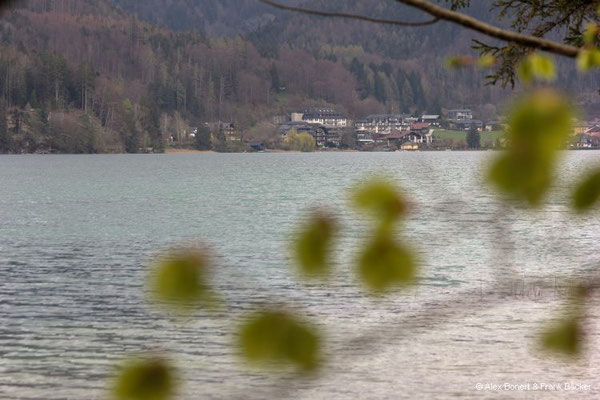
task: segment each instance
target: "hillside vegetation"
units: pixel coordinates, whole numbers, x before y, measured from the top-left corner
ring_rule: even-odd
[[[29,0],[18,3],[18,7],[4,14],[0,22],[0,152],[115,152],[162,151],[167,141],[183,143],[188,127],[219,120],[233,122],[246,140],[262,139],[270,135],[262,127],[273,126],[271,117],[311,106],[332,107],[352,118],[383,112],[440,113],[443,108],[470,107],[495,114],[504,97],[503,89],[483,85],[484,72],[471,69],[455,71],[444,68],[447,55],[468,52],[469,36],[448,24],[438,24],[433,27],[397,29],[342,20],[322,19],[275,11],[252,0],[230,0],[217,2],[205,0],[151,0],[143,2],[123,0]],[[407,19],[423,18],[386,1],[376,1],[373,7],[359,2],[354,11]],[[592,76],[583,79],[575,74],[566,74],[562,83],[586,100],[598,86]],[[315,7],[351,10],[349,2],[310,1]],[[472,12],[482,14],[487,10],[484,2],[474,6]]]

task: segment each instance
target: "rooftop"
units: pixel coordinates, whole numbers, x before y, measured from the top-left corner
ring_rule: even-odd
[[[346,118],[342,114],[332,109],[317,108],[313,109],[307,109],[303,111],[303,119],[318,118]]]

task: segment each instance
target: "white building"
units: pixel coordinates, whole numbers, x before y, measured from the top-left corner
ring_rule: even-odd
[[[448,119],[451,120],[469,120],[473,119],[473,115],[471,110],[469,109],[457,109],[453,110],[449,110],[448,113]]]
[[[425,114],[421,116],[420,121],[421,122],[430,124],[432,126],[439,126],[441,120],[440,115],[435,115]]]
[[[356,131],[359,132],[365,131],[374,134],[388,134],[395,130],[400,131],[409,129],[411,123],[409,115],[401,114],[376,114],[367,116],[364,120],[356,121],[355,126]]]
[[[332,109],[312,109],[310,110],[306,110],[301,114],[302,121],[311,124],[317,124],[322,125],[329,128],[344,128],[348,126],[348,118]],[[298,113],[292,113],[292,121],[296,120],[293,118],[298,118]]]

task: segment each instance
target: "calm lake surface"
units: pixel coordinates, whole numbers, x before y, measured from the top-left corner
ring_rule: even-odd
[[[535,341],[541,327],[560,314],[567,276],[583,277],[600,263],[600,215],[585,219],[569,214],[566,193],[577,173],[600,163],[600,152],[565,152],[558,186],[543,211],[529,212],[502,205],[483,183],[487,162],[495,155],[490,152],[132,155],[49,156],[0,156],[0,399],[107,399],[107,383],[122,358],[150,350],[171,354],[184,379],[180,399],[283,398],[306,399],[396,399],[468,397],[503,398],[598,398],[600,394],[600,339],[599,306],[590,307],[586,356],[572,363],[540,354]],[[374,173],[386,173],[401,184],[414,205],[403,235],[418,249],[422,263],[419,286],[384,298],[367,297],[353,277],[352,258],[369,231],[368,221],[348,209],[348,187]],[[287,380],[283,373],[264,374],[240,364],[232,347],[232,329],[245,311],[270,302],[298,311],[319,326],[326,338],[330,363],[316,379]],[[154,255],[170,246],[191,241],[207,242],[216,254],[215,286],[225,301],[225,311],[215,315],[201,314],[183,321],[149,305],[144,286],[148,265]],[[304,283],[297,280],[289,259],[289,238],[307,210],[315,206],[327,207],[339,216],[344,229],[336,254],[338,262],[336,276],[327,283]],[[506,392],[478,391],[475,384],[584,384],[592,387],[583,391]]]

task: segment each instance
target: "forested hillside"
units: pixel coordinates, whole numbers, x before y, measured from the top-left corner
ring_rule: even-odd
[[[195,30],[205,32],[213,36],[232,36],[236,34],[253,31],[260,25],[272,20],[275,14],[280,14],[271,7],[265,5],[255,0],[146,0],[113,0],[114,3],[141,19],[176,31]],[[288,3],[292,4],[300,2],[296,0]]]
[[[181,143],[188,127],[219,120],[233,122],[246,139],[265,139],[272,131],[271,117],[309,106],[331,106],[355,119],[375,112],[439,112],[444,108],[470,106],[492,117],[503,98],[503,89],[484,85],[484,72],[472,69],[454,71],[444,67],[448,55],[469,52],[470,34],[443,22],[429,27],[398,29],[342,20],[322,19],[274,11],[253,0],[149,0],[144,2],[124,0],[27,0],[2,16],[0,23],[0,151],[105,152],[161,151],[172,136],[174,143]],[[415,20],[423,17],[389,2],[377,1],[374,6],[361,2],[352,11]],[[582,79],[570,71],[561,82],[591,103],[598,86],[593,77]],[[310,5],[327,9],[350,2],[317,0]],[[471,12],[482,14],[487,9],[480,3]]]

